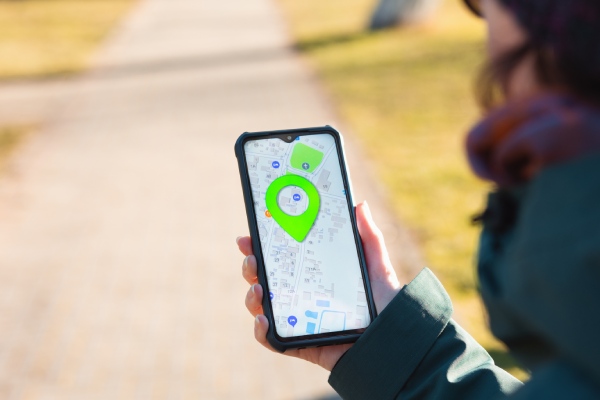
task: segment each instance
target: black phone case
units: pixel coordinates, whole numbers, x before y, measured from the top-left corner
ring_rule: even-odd
[[[329,126],[319,127],[258,132],[245,132],[237,140],[235,146],[235,153],[238,163],[250,235],[252,239],[252,248],[257,261],[258,281],[264,289],[264,293],[269,293],[265,265],[261,247],[258,239],[259,235],[244,149],[244,145],[247,140],[252,139],[271,137],[280,137],[284,135],[306,135],[324,133],[332,134],[335,139],[347,198],[350,205],[350,217],[357,245],[362,274],[365,285],[365,293],[372,323],[377,314],[369,279],[363,250],[357,227],[352,198],[351,187],[346,168],[344,154],[342,137],[335,129]],[[324,346],[356,342],[364,330],[344,332],[334,332],[325,334],[313,335],[319,337],[283,338],[277,335],[274,325],[273,314],[269,297],[264,295],[262,303],[264,313],[269,321],[269,329],[266,338],[273,348],[280,352],[290,349]]]

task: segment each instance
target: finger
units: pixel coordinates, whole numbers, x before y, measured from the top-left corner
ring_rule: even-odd
[[[249,236],[246,236],[242,237],[237,237],[236,242],[240,251],[246,256],[251,255],[253,255],[251,238]]]
[[[391,265],[389,257],[382,232],[376,225],[374,221],[367,202],[366,201],[356,206],[356,215],[358,228],[363,244],[364,251],[367,263],[370,268],[384,268],[387,264]]]
[[[242,275],[246,281],[252,285],[257,282],[257,266],[256,259],[253,255],[249,255],[244,259],[242,267]]]
[[[258,314],[262,314],[263,311],[262,306],[262,302],[263,292],[262,288],[259,284],[255,284],[251,286],[248,292],[245,300],[245,304],[249,312],[254,316]]]
[[[356,207],[357,222],[363,244],[369,277],[373,291],[373,297],[378,311],[381,312],[393,299],[397,294],[401,287],[396,274],[394,270],[387,251],[382,233],[377,227],[374,222],[367,204],[365,202]]]
[[[259,314],[255,316],[254,331],[255,338],[259,343],[271,351],[275,351],[268,342],[266,337],[269,325],[267,318],[263,314]]]

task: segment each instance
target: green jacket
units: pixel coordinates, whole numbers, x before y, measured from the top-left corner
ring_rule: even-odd
[[[481,294],[488,310],[492,332],[509,347],[512,354],[532,371],[532,379],[524,385],[494,364],[487,352],[451,319],[452,307],[449,297],[433,273],[426,269],[397,295],[357,342],[340,360],[332,371],[329,382],[344,399],[520,399],[600,399],[600,245],[600,157],[596,155],[565,164],[547,168],[525,187],[508,191],[498,191],[489,195],[488,208],[483,217],[478,266]]]

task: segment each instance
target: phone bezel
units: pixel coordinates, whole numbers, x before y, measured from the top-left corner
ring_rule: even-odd
[[[264,293],[268,293],[268,282],[263,254],[259,239],[253,239],[259,237],[254,201],[251,188],[244,145],[251,140],[279,138],[289,143],[293,142],[297,136],[310,136],[320,134],[330,134],[334,139],[340,168],[342,176],[355,243],[363,280],[371,324],[377,315],[373,298],[361,241],[355,217],[351,183],[345,162],[344,150],[342,137],[338,131],[329,126],[320,127],[259,132],[247,132],[241,135],[236,143],[235,148],[239,166],[249,227],[252,240],[253,251],[257,260],[259,283],[265,288]],[[278,334],[274,324],[272,305],[269,296],[263,296],[263,310],[270,323],[267,338],[270,344],[279,351],[284,351],[291,348],[313,347],[354,342],[367,328],[290,337],[283,337]],[[292,136],[291,140],[286,137]]]

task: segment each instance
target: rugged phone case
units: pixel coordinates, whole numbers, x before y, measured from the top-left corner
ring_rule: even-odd
[[[239,137],[235,145],[235,153],[237,157],[250,235],[252,239],[252,248],[257,261],[258,281],[264,289],[264,294],[269,292],[263,255],[259,239],[259,235],[248,171],[244,150],[244,145],[247,140],[274,137],[281,137],[285,135],[307,135],[327,133],[334,136],[339,157],[344,185],[347,195],[347,199],[352,208],[350,217],[358,249],[359,258],[363,279],[365,283],[365,291],[371,322],[376,318],[376,311],[365,261],[364,254],[358,232],[352,199],[351,186],[346,169],[343,151],[343,142],[340,134],[330,126],[319,127],[259,132],[246,132]],[[268,296],[263,296],[262,304],[264,313],[269,321],[269,329],[266,338],[273,348],[280,352],[284,352],[289,349],[323,346],[355,342],[361,335],[360,331],[336,332],[321,334],[314,338],[305,336],[300,338],[293,337],[287,338],[280,337],[275,330],[271,302]]]

